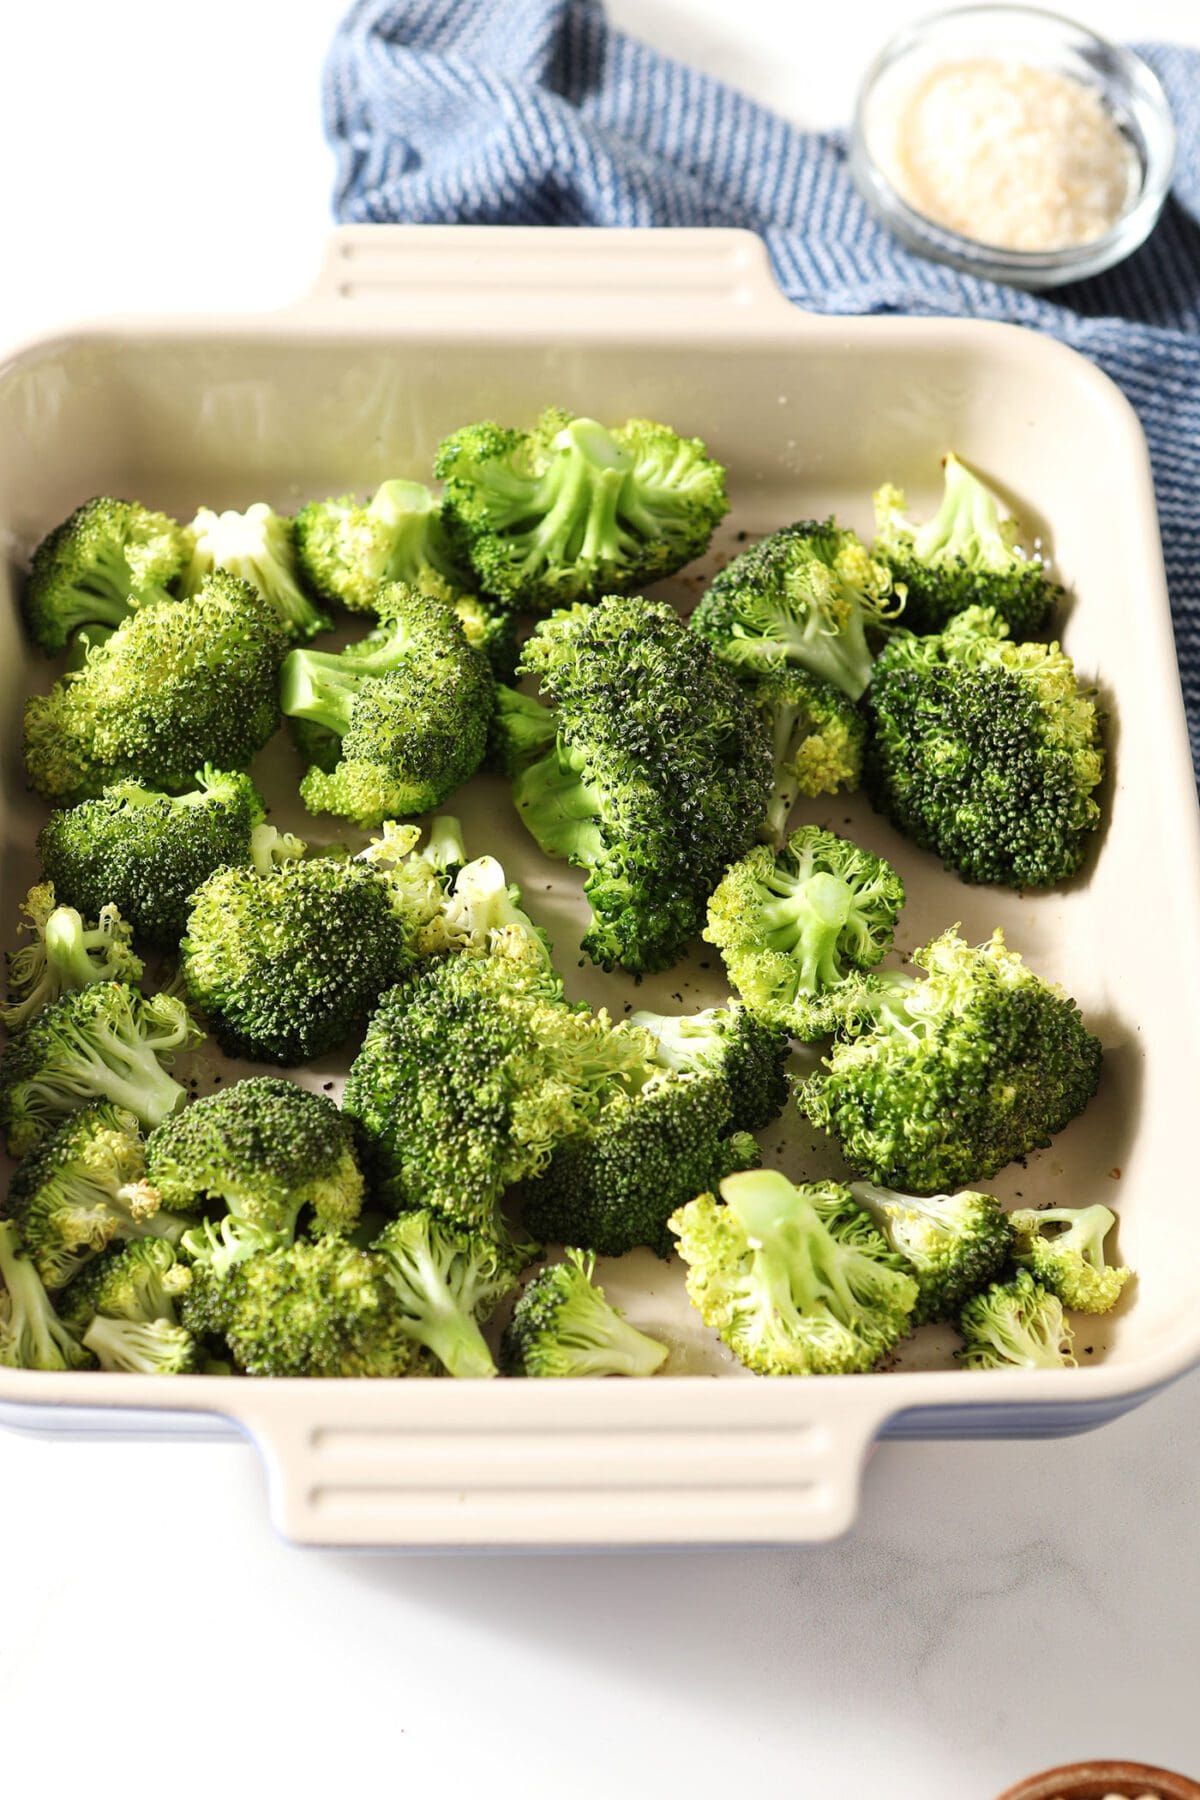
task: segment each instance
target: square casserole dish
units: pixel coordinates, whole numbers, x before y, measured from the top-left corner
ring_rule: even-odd
[[[1013,947],[1075,994],[1107,1051],[1100,1094],[1053,1146],[992,1184],[1009,1201],[1113,1204],[1120,1214],[1120,1256],[1139,1272],[1116,1314],[1080,1324],[1078,1369],[970,1374],[954,1368],[950,1333],[921,1332],[888,1373],[808,1380],[757,1380],[736,1368],[687,1306],[678,1269],[641,1252],[601,1272],[611,1295],[673,1346],[666,1373],[648,1382],[269,1381],[0,1371],[0,1419],[45,1430],[244,1430],[262,1449],[277,1525],[295,1542],[362,1546],[581,1546],[797,1543],[836,1536],[854,1517],[862,1465],[876,1436],[1059,1435],[1116,1417],[1200,1360],[1200,1213],[1185,1181],[1200,1051],[1194,999],[1200,992],[1200,840],[1147,454],[1133,411],[1110,382],[1076,354],[1022,329],[966,321],[806,317],[776,292],[760,241],[744,233],[374,227],[337,233],[314,295],[280,315],[105,322],[28,344],[0,363],[0,523],[8,546],[0,620],[5,938],[35,868],[32,844],[44,811],[22,782],[20,724],[23,693],[51,677],[21,639],[15,582],[32,543],[82,499],[98,491],[130,495],[188,518],[197,505],[295,504],[402,473],[421,477],[442,434],[473,417],[525,420],[551,402],[608,419],[650,414],[703,437],[729,469],[733,509],[713,556],[794,517],[832,512],[868,531],[871,489],[887,478],[907,485],[914,507],[933,503],[940,456],[951,447],[993,481],[1047,542],[1071,595],[1063,634],[1082,674],[1096,682],[1109,713],[1105,827],[1088,869],[1065,890],[1025,898],[964,885],[898,839],[859,796],[810,814],[894,857],[910,889],[899,940],[909,950],[957,919],[976,942],[1000,923]],[[631,984],[575,965],[582,900],[574,873],[544,860],[515,822],[499,784],[480,777],[455,799],[470,850],[498,853],[555,939],[571,990],[621,1013]],[[702,951],[637,991],[641,1005],[688,1011],[724,997],[712,958]],[[763,1136],[768,1153],[798,1178],[835,1171],[833,1154],[794,1116]],[[258,769],[273,797],[294,793],[298,769],[278,744]],[[694,570],[665,587],[683,605],[696,596]]]

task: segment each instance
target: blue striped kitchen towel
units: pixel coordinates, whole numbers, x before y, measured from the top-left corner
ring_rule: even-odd
[[[339,158],[334,210],[343,221],[625,226],[738,226],[764,237],[785,294],[813,312],[955,314],[1023,323],[1046,330],[1092,358],[1119,383],[1142,417],[1154,467],[1194,760],[1200,770],[1200,54],[1158,45],[1142,50],[1169,93],[1179,135],[1179,173],[1161,222],[1142,251],[1103,276],[1042,298],[957,273],[909,254],[872,218],[852,185],[841,135],[805,133],[713,78],[698,73],[608,27],[598,0],[358,0],[338,31],[326,68],[326,128]]]

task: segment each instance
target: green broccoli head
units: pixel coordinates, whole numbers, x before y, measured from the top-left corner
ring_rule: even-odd
[[[146,1147],[147,1175],[167,1206],[180,1211],[214,1212],[221,1205],[247,1224],[292,1238],[302,1213],[311,1212],[314,1232],[347,1234],[359,1219],[364,1183],[356,1159],[351,1124],[327,1096],[307,1090],[281,1077],[250,1077],[200,1100],[162,1122],[150,1135]]]
[[[496,1374],[496,1366],[479,1326],[518,1284],[521,1271],[530,1258],[529,1246],[518,1247],[502,1233],[461,1230],[426,1209],[405,1212],[386,1226],[371,1248],[385,1264],[385,1275],[399,1307],[402,1331],[433,1354],[450,1376],[490,1378]]]
[[[11,1154],[19,1156],[34,1148],[62,1118],[93,1100],[103,1099],[132,1113],[148,1130],[185,1102],[185,1091],[163,1067],[174,1051],[192,1047],[201,1037],[182,1002],[163,992],[147,998],[127,983],[105,980],[68,993],[38,1013],[0,1055],[0,1122]]]
[[[1037,1282],[1027,1269],[1021,1269],[1011,1281],[993,1284],[984,1292],[976,1295],[964,1307],[958,1324],[965,1343],[958,1354],[962,1366],[969,1369],[1020,1368],[1058,1368],[1076,1365],[1072,1352],[1073,1332],[1065,1318],[1060,1300]]]
[[[384,481],[369,502],[363,503],[351,494],[302,506],[295,520],[296,551],[300,567],[312,588],[325,600],[359,612],[375,611],[380,588],[397,581],[450,599],[468,583],[450,545],[435,496],[421,484],[401,479]]]
[[[134,1115],[106,1102],[93,1102],[63,1119],[17,1167],[10,1184],[5,1210],[17,1223],[26,1248],[45,1286],[52,1291],[64,1287],[93,1257],[113,1242],[155,1237],[178,1243],[189,1221],[163,1208],[161,1194],[147,1182],[142,1138]]]
[[[1022,1209],[1009,1216],[1015,1238],[1014,1261],[1030,1271],[1039,1283],[1070,1309],[1091,1314],[1103,1314],[1114,1308],[1133,1270],[1105,1263],[1104,1241],[1116,1223],[1115,1215],[1101,1203],[1081,1208]]]
[[[317,740],[318,757],[301,783],[301,795],[310,811],[330,811],[370,828],[389,818],[433,809],[476,771],[486,747],[494,684],[485,653],[469,644],[451,607],[431,596],[398,584],[380,592],[377,603],[382,623],[366,640],[338,654],[294,650],[283,667],[282,708],[289,717],[305,721],[341,740],[334,761]]]
[[[712,580],[691,617],[691,628],[712,645],[717,654],[748,676],[793,664],[831,683],[856,701],[871,681],[872,659],[866,635],[869,626],[889,623],[900,609],[886,565],[871,558],[858,538],[831,520],[798,522],[775,532],[736,557]]]
[[[524,1226],[539,1240],[574,1245],[615,1257],[643,1244],[665,1259],[673,1246],[667,1228],[671,1215],[697,1193],[716,1185],[727,1174],[757,1166],[761,1154],[748,1132],[733,1132],[729,1090],[717,1074],[659,1074],[631,1093],[617,1087],[592,1124],[559,1143],[540,1178],[527,1183],[522,1192]]]
[[[191,893],[218,867],[259,865],[303,850],[298,840],[282,837],[264,823],[263,803],[246,774],[221,772],[209,766],[198,772],[196,789],[176,797],[130,782],[111,785],[95,798],[53,813],[37,838],[43,870],[64,900],[93,916],[107,901],[115,904],[140,941],[174,951],[185,931]]]
[[[95,795],[114,781],[133,780],[169,791],[186,790],[206,761],[228,769],[245,768],[279,723],[278,673],[288,642],[274,610],[251,586],[220,571],[208,577],[192,598],[137,611],[85,656],[82,667],[61,677],[48,695],[30,697],[25,707],[25,760],[30,779],[42,796],[63,803]]]
[[[668,1358],[668,1347],[631,1326],[622,1313],[609,1302],[594,1278],[595,1255],[568,1247],[563,1261],[547,1266],[527,1284],[502,1339],[502,1361],[506,1374],[539,1378],[572,1378],[618,1376],[642,1378],[653,1376]]]
[[[74,907],[57,904],[52,880],[31,888],[21,908],[26,920],[19,929],[29,932],[33,939],[8,958],[8,1004],[0,1008],[0,1019],[10,1034],[19,1032],[37,1012],[64,993],[103,980],[138,981],[144,966],[130,946],[132,931],[114,904],[100,903],[96,925],[88,925]]]
[[[868,1211],[889,1244],[915,1276],[919,1291],[914,1323],[955,1321],[967,1300],[1000,1275],[1012,1252],[1013,1236],[1008,1219],[994,1195],[972,1191],[923,1197],[901,1194],[863,1182],[850,1183],[850,1194]]]
[[[763,1023],[744,1007],[734,1003],[690,1015],[666,1016],[639,1009],[628,1016],[627,1024],[652,1034],[654,1061],[669,1072],[717,1075],[727,1088],[731,1105],[731,1129],[738,1131],[756,1131],[772,1122],[782,1111],[789,1093],[784,1068],[789,1052],[787,1033]]]
[[[1099,717],[1094,701],[1079,687],[1071,659],[1055,644],[1011,643],[1003,619],[989,609],[971,608],[953,618],[942,635],[922,638],[899,632],[881,654],[866,702],[869,733],[865,780],[873,801],[916,845],[931,850],[967,881],[1037,888],[1058,883],[1079,871],[1101,815],[1094,793],[1105,769]]]
[[[219,868],[196,891],[181,946],[183,982],[190,998],[208,1020],[226,1053],[289,1066],[308,1061],[339,1045],[382,993],[406,972],[412,961],[409,924],[396,910],[387,884],[364,861],[329,858],[287,861],[260,875],[254,868]]]
[[[10,1219],[0,1221],[0,1366],[59,1371],[84,1367],[92,1362],[91,1354],[83,1348],[74,1332],[59,1317],[16,1226]]]
[[[63,651],[73,631],[86,626],[117,627],[136,609],[169,599],[187,558],[188,536],[174,520],[131,502],[99,496],[83,504],[42,541],[34,553],[23,599],[24,616],[31,636],[49,655]]]
[[[221,569],[248,583],[272,606],[291,641],[305,641],[330,626],[331,620],[314,605],[302,587],[298,575],[293,522],[259,501],[243,512],[200,509],[190,525],[191,556],[183,575],[183,591],[191,595],[199,591],[205,578]]]
[[[760,1170],[730,1176],[720,1184],[720,1199],[707,1192],[680,1209],[669,1222],[687,1269],[687,1292],[704,1320],[748,1368],[765,1375],[806,1375],[868,1371],[908,1333],[918,1295],[917,1284],[866,1213],[843,1186],[814,1183],[795,1185],[779,1172]]]
[[[178,1321],[178,1304],[191,1287],[192,1272],[167,1241],[149,1240],[103,1255],[75,1280],[62,1299],[63,1316],[102,1369],[111,1372],[170,1375],[194,1372],[202,1366],[203,1352],[195,1336]]]
[[[198,1337],[214,1334],[224,1338],[237,1369],[248,1375],[271,1377],[394,1377],[408,1374],[416,1361],[417,1347],[403,1327],[405,1318],[389,1284],[385,1260],[334,1236],[314,1242],[306,1239],[246,1257],[222,1274],[200,1265],[182,1309],[183,1323]]]
[[[914,954],[914,961],[929,973],[924,981],[902,975],[864,977],[858,987],[856,1012],[846,1008],[841,1037],[824,1061],[825,1072],[799,1083],[795,1093],[802,1112],[837,1139],[850,1167],[876,1184],[920,1195],[952,1191],[973,1178],[988,1178],[1006,1164],[1044,1146],[1088,1103],[1099,1081],[1102,1047],[1084,1025],[1077,1006],[1060,988],[1036,976],[1006,944],[1000,931],[980,947],[969,946],[951,929]]]
[[[585,889],[594,916],[581,946],[596,963],[640,973],[670,967],[702,921],[708,896],[727,864],[749,848],[764,812],[771,784],[770,753],[753,708],[736,683],[670,607],[641,599],[608,597],[592,608],[576,607],[542,622],[524,648],[523,662],[554,706],[557,731],[554,747],[526,766],[513,787],[517,812],[542,848],[587,870]]]
[[[729,869],[709,900],[705,938],[719,949],[730,980],[748,1009],[762,1021],[808,1041],[831,1029],[830,997],[854,971],[873,968],[891,948],[895,924],[905,898],[902,879],[885,860],[830,832],[810,825],[794,832],[778,855],[768,845],[757,845]]]
[[[557,1142],[582,1128],[598,1112],[608,1092],[632,1070],[639,1079],[647,1063],[645,1036],[565,1005],[538,955],[446,956],[410,982],[383,996],[345,1086],[344,1109],[358,1121],[373,1165],[376,1192],[391,1209],[425,1207],[469,1229],[492,1228],[503,1190],[545,1167]]]
[[[973,606],[990,607],[1018,640],[1034,637],[1045,628],[1062,589],[1050,578],[1040,554],[1026,555],[1018,545],[1020,526],[1015,519],[1001,519],[997,497],[951,453],[944,460],[944,491],[939,511],[922,525],[905,517],[905,493],[888,484],[875,493],[876,536],[871,554],[890,568],[895,583],[905,589],[905,626],[918,633],[942,632],[952,617]]]
[[[788,822],[797,799],[857,789],[861,776],[866,730],[865,719],[853,701],[835,684],[791,665],[768,669],[754,679],[750,693],[772,742],[774,757],[774,786],[760,836],[780,848],[786,840]]]
[[[510,605],[541,613],[608,593],[631,592],[672,573],[703,552],[727,508],[723,468],[709,457],[703,444],[648,420],[631,420],[612,431],[590,419],[551,408],[529,432],[482,422],[455,432],[440,444],[433,472],[446,483],[443,513],[458,553],[470,564],[482,592]]]

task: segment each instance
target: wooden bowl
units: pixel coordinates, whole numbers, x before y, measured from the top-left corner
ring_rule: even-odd
[[[1200,1800],[1200,1783],[1183,1775],[1140,1763],[1118,1762],[1087,1762],[1061,1766],[1030,1777],[1005,1790],[996,1800],[1106,1800],[1109,1795],[1121,1795],[1123,1800],[1141,1800],[1141,1796],[1150,1795],[1156,1800]]]

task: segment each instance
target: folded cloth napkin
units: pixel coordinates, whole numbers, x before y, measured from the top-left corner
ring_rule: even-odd
[[[1200,771],[1200,54],[1160,45],[1142,48],[1169,94],[1179,135],[1178,177],[1161,220],[1143,249],[1104,276],[1041,297],[958,273],[907,253],[866,209],[849,176],[843,138],[803,132],[726,86],[609,28],[597,0],[359,0],[340,27],[326,64],[326,129],[338,155],[335,212],[345,221],[624,226],[739,226],[764,237],[784,293],[810,311],[840,314],[892,311],[1011,321],[1042,328],[1093,359],[1120,385],[1141,416],[1153,462],[1194,761]],[[1127,602],[1135,621],[1140,597],[1133,592]]]

